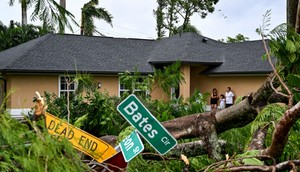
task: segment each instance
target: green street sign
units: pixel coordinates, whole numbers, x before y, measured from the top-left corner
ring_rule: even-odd
[[[126,162],[128,162],[137,155],[144,150],[144,146],[137,132],[135,131],[132,132],[132,133],[119,143],[123,155]]]
[[[172,136],[161,124],[145,107],[138,99],[134,94],[132,94],[129,96],[117,106],[117,109],[126,120],[133,126],[134,126],[144,139],[148,141],[151,146],[158,152],[162,155],[163,155],[172,149],[177,144],[177,140],[172,137]]]

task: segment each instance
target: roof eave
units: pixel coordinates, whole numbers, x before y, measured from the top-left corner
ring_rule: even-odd
[[[1,70],[0,68],[0,72],[3,73],[26,73],[43,74],[52,74],[63,73],[72,74],[81,73],[98,74],[105,74],[105,75],[109,74],[113,74],[118,75],[119,73],[123,73],[126,71],[94,71],[76,70],[33,70],[15,69],[11,69]],[[148,74],[150,74],[154,72],[152,71],[145,71],[141,72],[138,72],[143,75]],[[129,72],[133,72],[135,71],[131,71]]]
[[[197,61],[190,61],[186,60],[184,61],[178,60],[180,63],[185,64],[198,64],[213,65],[220,65],[224,63],[220,61],[211,62]],[[149,63],[154,65],[157,64],[171,64],[176,62],[177,61],[172,61],[172,60],[170,61],[150,61]]]
[[[202,73],[201,74],[213,76],[231,75],[266,75],[271,73],[272,71],[270,70],[268,71],[232,71],[216,72],[209,72],[209,71]]]

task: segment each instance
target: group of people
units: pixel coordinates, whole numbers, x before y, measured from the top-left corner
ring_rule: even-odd
[[[227,89],[224,96],[224,94],[222,94],[219,96],[216,88],[213,88],[210,101],[211,108],[212,110],[217,109],[218,109],[218,103],[220,99],[220,109],[223,109],[231,106],[232,104],[233,106],[234,100],[234,94],[231,90],[231,87],[227,87]]]

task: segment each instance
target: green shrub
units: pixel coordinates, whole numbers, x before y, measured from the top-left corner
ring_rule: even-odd
[[[53,171],[62,172],[85,171],[89,168],[80,160],[78,152],[73,149],[72,145],[65,138],[60,141],[54,139],[47,133],[44,127],[44,123],[42,122],[36,124],[28,122],[30,123],[28,125],[22,124],[18,121],[10,117],[10,115],[3,113],[5,114],[0,114],[0,167],[1,171],[5,172],[9,172],[13,171],[18,172],[30,172],[34,171],[36,172]],[[32,130],[33,127],[36,130]]]

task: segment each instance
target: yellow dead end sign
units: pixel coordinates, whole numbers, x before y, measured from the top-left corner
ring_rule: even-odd
[[[68,123],[63,121],[55,116],[51,115],[51,114],[46,112],[45,116],[46,118],[46,127],[48,131],[49,134],[60,137],[64,137],[68,139],[76,149],[90,156],[100,163],[116,154],[117,153],[115,149],[107,143],[100,139]]]

